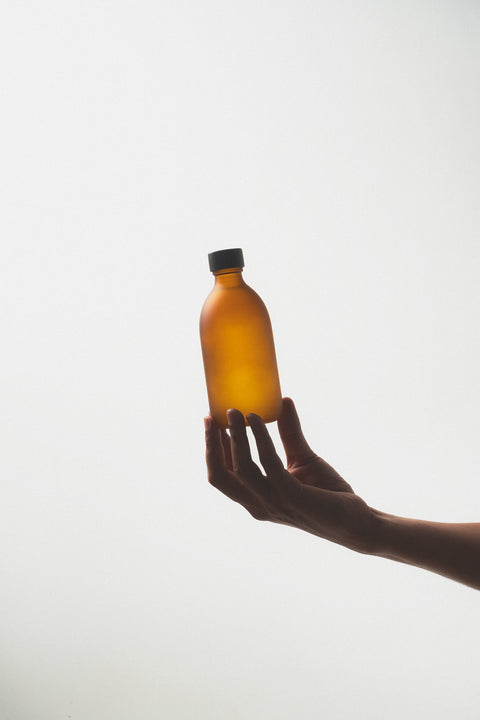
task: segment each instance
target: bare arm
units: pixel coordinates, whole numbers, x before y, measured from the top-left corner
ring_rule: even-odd
[[[480,523],[446,523],[425,521],[399,517],[372,510],[377,517],[378,526],[377,545],[375,555],[412,565],[437,573],[480,590]]]
[[[386,514],[369,507],[340,475],[311,449],[304,438],[293,401],[285,397],[278,425],[287,460],[287,467],[282,464],[264,422],[256,414],[247,416],[253,432],[265,475],[252,460],[243,417],[237,409],[228,412],[230,436],[218,427],[211,418],[205,418],[206,438],[206,456],[209,482],[228,496],[243,505],[255,518],[289,525],[342,545],[358,552],[391,559],[435,572],[480,590],[480,523],[450,524],[408,519]]]

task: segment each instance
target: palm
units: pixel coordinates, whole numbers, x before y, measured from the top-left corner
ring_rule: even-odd
[[[301,464],[292,464],[287,465],[287,469],[301,484],[332,491],[354,493],[352,487],[327,463],[321,458],[316,456],[310,458]]]

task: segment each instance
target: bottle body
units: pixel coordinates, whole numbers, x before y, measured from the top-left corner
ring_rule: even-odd
[[[271,322],[265,305],[257,293],[243,281],[241,268],[231,268],[215,273],[216,279],[215,286],[204,303],[200,318],[200,336],[210,410],[210,414],[221,427],[227,427],[226,411],[230,408],[237,408],[245,415],[251,412],[259,414],[266,423],[277,420],[281,411],[282,399]]]

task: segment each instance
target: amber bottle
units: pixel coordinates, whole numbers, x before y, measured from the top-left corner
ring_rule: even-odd
[[[277,421],[281,411],[282,401],[271,322],[265,305],[257,293],[244,282],[242,274],[244,262],[242,249],[236,248],[209,253],[209,267],[215,277],[215,283],[202,308],[200,319],[200,336],[211,417],[222,427],[227,427],[226,411],[230,408],[237,408],[246,416],[250,411],[260,415],[265,422]]]

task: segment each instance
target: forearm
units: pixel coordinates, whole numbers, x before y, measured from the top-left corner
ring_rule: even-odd
[[[373,510],[376,519],[377,535],[375,555],[419,567],[442,575],[480,590],[480,523],[440,523],[399,517]]]

